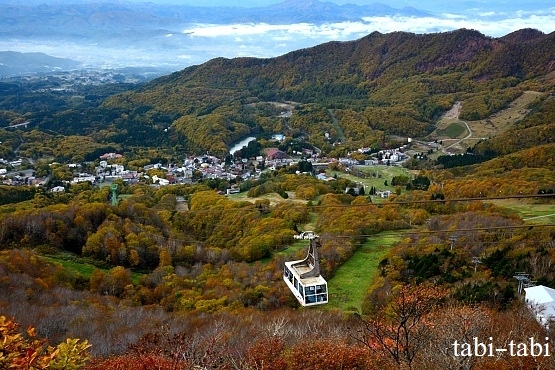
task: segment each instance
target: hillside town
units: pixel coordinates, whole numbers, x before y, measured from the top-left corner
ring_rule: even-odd
[[[191,156],[179,163],[169,163],[165,164],[157,163],[146,165],[140,171],[127,169],[122,163],[123,154],[116,153],[106,153],[102,155],[93,163],[87,163],[88,172],[84,170],[83,164],[71,163],[63,164],[69,168],[73,174],[72,179],[65,181],[61,184],[49,186],[48,176],[42,177],[37,177],[30,160],[22,158],[11,161],[0,159],[0,182],[5,185],[16,185],[39,186],[45,187],[52,192],[64,192],[67,186],[87,182],[97,186],[109,184],[119,179],[128,184],[134,184],[143,183],[158,187],[179,184],[190,184],[205,179],[219,179],[234,183],[238,183],[251,179],[257,179],[263,171],[273,171],[282,167],[295,165],[302,161],[306,161],[310,163],[313,169],[313,174],[322,180],[334,180],[326,175],[325,170],[332,164],[338,164],[348,172],[357,166],[401,165],[408,157],[406,153],[407,146],[399,148],[390,150],[383,150],[371,155],[372,159],[356,160],[351,155],[340,158],[333,158],[321,157],[317,151],[308,151],[291,156],[277,148],[266,148],[263,154],[252,158],[244,158],[236,157],[230,163],[221,158],[210,155]],[[356,153],[367,153],[370,148],[361,148]],[[62,165],[59,163],[52,163],[50,165]]]

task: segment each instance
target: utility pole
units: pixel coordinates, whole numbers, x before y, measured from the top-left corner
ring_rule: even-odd
[[[523,289],[526,288],[530,287],[535,286],[536,281],[534,281],[530,280],[529,274],[524,272],[515,272],[517,273],[513,277],[519,281],[518,292],[520,294],[522,294]]]
[[[473,257],[472,260],[472,261],[475,265],[474,272],[475,274],[477,270],[477,265],[481,263],[482,263],[480,258],[478,257]]]
[[[450,246],[450,250],[453,250],[454,243],[457,241],[457,237],[456,237],[453,236],[449,238],[450,242],[451,242]]]

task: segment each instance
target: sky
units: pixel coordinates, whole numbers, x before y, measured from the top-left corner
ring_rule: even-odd
[[[450,1],[420,0],[418,5],[415,1],[388,1],[389,6],[399,8],[409,5],[416,5],[417,9],[432,12],[431,16],[422,18],[406,17],[366,17],[358,22],[329,23],[321,25],[316,25],[307,23],[274,25],[264,24],[196,25],[182,30],[193,40],[205,40],[206,44],[218,45],[219,56],[230,57],[239,56],[274,57],[290,51],[331,41],[346,41],[359,39],[375,31],[386,33],[401,31],[417,33],[427,33],[444,32],[462,28],[475,29],[488,36],[500,37],[522,28],[534,28],[546,33],[555,32],[555,1],[550,7],[538,2],[535,7],[530,0],[522,6],[513,1],[491,1],[485,2],[475,1],[470,4],[460,1]]]
[[[0,40],[0,50],[10,50],[26,52],[39,51],[55,56],[69,58],[93,65],[101,64],[108,67],[131,66],[162,66],[176,71],[192,65],[201,64],[213,58],[255,57],[262,58],[276,57],[291,51],[313,46],[332,41],[347,41],[359,39],[375,31],[382,33],[401,31],[417,33],[429,33],[444,32],[462,28],[477,30],[488,36],[499,37],[523,28],[534,28],[546,33],[555,32],[555,0],[492,1],[478,0],[442,0],[389,0],[382,2],[399,9],[405,6],[411,6],[430,13],[427,17],[376,16],[363,18],[359,21],[318,24],[305,23],[289,24],[239,23],[222,25],[212,24],[188,24],[178,29],[171,29],[166,34],[124,45],[95,45],[61,44],[56,41],[25,42],[17,45]],[[247,7],[252,6],[260,7],[285,1],[284,0],[149,0],[149,2],[213,6],[218,5]],[[374,0],[333,0],[339,4],[349,2],[359,5],[379,2]],[[124,2],[145,2],[145,0],[118,0]],[[62,0],[39,0],[43,2]],[[72,0],[84,2],[88,0]]]

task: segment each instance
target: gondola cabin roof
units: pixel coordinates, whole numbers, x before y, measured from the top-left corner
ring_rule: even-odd
[[[306,260],[299,260],[286,262],[284,263],[298,280],[300,282],[305,286],[320,284],[327,284],[326,280],[320,275],[301,278],[301,275],[306,273],[312,270],[312,266],[306,263]]]

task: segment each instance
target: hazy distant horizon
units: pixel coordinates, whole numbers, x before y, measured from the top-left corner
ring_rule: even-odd
[[[198,21],[194,18],[172,23],[166,22],[159,14],[133,13],[133,19],[129,12],[109,14],[103,13],[79,20],[57,32],[67,32],[67,37],[60,33],[50,37],[38,31],[33,35],[34,23],[21,25],[22,36],[15,31],[7,37],[5,29],[0,39],[0,51],[42,52],[52,56],[72,59],[91,66],[119,67],[130,66],[155,66],[178,70],[191,65],[201,64],[216,57],[249,57],[268,58],[331,41],[353,41],[376,31],[383,33],[402,31],[421,34],[444,32],[462,28],[473,29],[491,37],[500,37],[523,28],[534,28],[546,33],[555,32],[555,5],[545,0],[512,2],[490,1],[475,1],[399,0],[387,1],[387,5],[398,10],[408,5],[428,14],[424,16],[416,16],[393,14],[383,15],[362,15],[358,18],[347,21],[323,20],[319,22],[309,21],[286,22],[278,20],[271,22],[239,17],[233,18],[226,11],[219,15],[215,7],[211,13],[208,5],[247,7],[260,7],[285,2],[281,0],[205,0],[201,2],[190,0],[118,0],[103,3],[124,8],[132,6],[135,12],[153,10],[146,3],[190,5],[204,5],[203,16],[211,21]],[[27,8],[43,4],[52,4],[51,10],[71,3],[82,4],[93,2],[86,0],[28,0],[25,4]],[[24,22],[29,18],[4,15],[3,21],[7,27],[16,28],[18,21]],[[9,5],[18,7],[19,0],[0,0],[0,17],[10,11]],[[82,27],[89,22],[92,27],[99,27],[92,36],[82,35],[70,27]],[[334,4],[375,4],[379,1],[350,0],[333,0]],[[300,0],[287,0],[292,6],[304,2]],[[55,19],[52,24],[66,24]],[[147,25],[149,29],[141,29],[141,24]],[[113,23],[110,29],[101,29]]]

